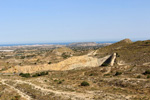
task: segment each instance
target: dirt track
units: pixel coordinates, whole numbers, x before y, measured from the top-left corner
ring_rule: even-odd
[[[24,98],[26,98],[28,100],[32,100],[33,98],[28,95],[20,90],[16,88],[14,87],[16,86],[12,86],[6,83],[6,81],[9,82],[15,82],[15,84],[27,84],[31,86],[32,86],[32,88],[42,92],[43,93],[47,94],[48,93],[53,93],[58,96],[58,95],[61,96],[68,98],[71,98],[73,100],[92,100],[93,95],[88,93],[86,94],[85,92],[84,94],[82,93],[71,92],[59,91],[60,90],[56,91],[51,89],[46,89],[31,83],[31,82],[24,81],[20,80],[13,80],[5,79],[1,79],[1,81],[0,82],[5,85],[6,85],[14,90],[21,96]]]

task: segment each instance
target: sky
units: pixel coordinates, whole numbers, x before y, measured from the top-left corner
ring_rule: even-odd
[[[121,40],[125,38],[129,38],[133,40],[145,40],[150,39],[150,0],[0,0],[0,44],[24,43],[28,43],[57,42],[84,42],[89,41],[87,42],[94,41],[116,41]]]

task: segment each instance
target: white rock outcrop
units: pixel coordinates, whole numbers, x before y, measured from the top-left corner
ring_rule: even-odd
[[[115,62],[116,57],[116,53],[113,53],[112,57],[111,58],[110,66],[113,66]]]

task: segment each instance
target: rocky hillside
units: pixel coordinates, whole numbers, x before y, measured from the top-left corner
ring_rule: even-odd
[[[75,52],[71,49],[66,47],[60,47],[62,48],[53,49],[55,50],[51,51],[57,55],[62,55],[63,53],[68,54],[73,54]]]
[[[56,70],[62,71],[63,70],[68,70],[80,68],[91,67],[97,67],[102,65],[103,63],[104,62],[111,56],[109,55],[105,57],[97,59],[99,58],[96,58],[90,57],[86,55],[82,56],[79,56],[71,57],[65,60],[58,63],[50,64],[35,65],[25,66],[16,66],[9,69],[5,71],[2,72],[7,73],[32,73],[41,71]]]
[[[140,65],[146,65],[150,64],[150,40],[145,41],[141,41],[133,42],[131,40],[127,39],[121,41],[108,46],[104,47],[85,55],[81,56],[73,56],[71,55],[75,52],[69,48],[65,47],[55,49],[51,52],[56,53],[56,57],[60,55],[64,57],[65,59],[59,61],[61,62],[51,63],[47,63],[35,65],[24,65],[22,66],[18,65],[8,69],[8,70],[2,72],[8,72],[15,73],[13,72],[20,73],[20,72],[27,73],[32,73],[40,71],[57,70],[68,70],[80,68],[89,67],[105,66],[109,66],[109,65],[113,66],[114,64],[119,65],[133,65],[131,66]]]
[[[130,41],[132,40],[127,39],[123,40],[114,44],[101,48],[97,50],[96,55],[98,57],[102,57],[108,55],[108,54],[117,53],[117,60],[116,60],[119,65],[125,64],[136,65],[142,65],[146,63],[149,63],[150,61],[150,40],[144,41],[140,41],[134,42]]]
[[[6,70],[2,69],[1,72],[6,74],[0,74],[0,87],[1,85],[0,92],[1,90],[0,96],[0,100],[150,100],[150,58],[150,40],[133,42],[128,39],[126,39],[106,47],[100,48],[96,50],[92,49],[87,53],[81,56],[77,56],[73,55],[64,59],[62,56],[65,53],[69,52],[69,48],[65,51],[63,50],[64,48],[53,49],[46,52],[42,51],[38,55],[39,59],[36,64],[28,65],[23,64],[10,67]],[[53,61],[50,63],[40,63],[41,59],[45,59],[45,61]],[[29,59],[32,60],[38,56],[33,57],[33,58],[29,57],[21,60]],[[57,55],[56,51],[62,52],[62,55]],[[36,52],[30,52],[22,53],[27,55],[27,53],[32,54]],[[82,48],[78,52],[82,53]],[[18,73],[16,74],[8,74],[9,73]],[[53,62],[57,60],[59,62]],[[7,63],[7,66],[11,62]],[[78,51],[74,51],[75,53]]]

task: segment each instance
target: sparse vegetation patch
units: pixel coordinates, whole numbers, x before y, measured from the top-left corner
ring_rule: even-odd
[[[142,74],[146,75],[150,74],[150,70],[147,70]]]
[[[36,77],[41,76],[48,75],[48,72],[39,72],[41,73],[36,73],[32,75],[29,74],[31,73],[20,73],[19,76],[27,78],[32,77]]]
[[[32,77],[36,77],[41,76],[48,75],[48,72],[39,72],[41,73],[36,73],[33,75],[32,76]]]
[[[31,77],[30,76],[30,74],[28,73],[20,73],[19,76],[27,78]]]
[[[122,74],[122,72],[119,72],[117,71],[114,76],[117,76]]]
[[[90,84],[88,82],[84,81],[81,83],[81,86],[89,86]]]

